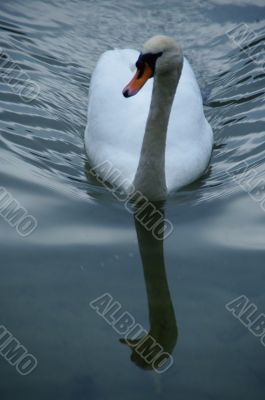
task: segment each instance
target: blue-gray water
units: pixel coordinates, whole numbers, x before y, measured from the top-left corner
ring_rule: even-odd
[[[1,216],[0,321],[38,360],[38,366],[30,375],[22,376],[4,358],[0,357],[0,395],[2,400],[76,400],[135,399],[227,400],[264,399],[265,383],[265,348],[256,337],[225,308],[226,303],[243,294],[258,307],[258,314],[265,313],[264,281],[265,277],[264,211],[261,204],[264,198],[265,146],[264,92],[265,74],[265,9],[263,0],[159,1],[126,0],[100,1],[13,0],[0,3],[0,44],[3,58],[8,56],[31,80],[39,85],[40,93],[32,102],[25,102],[5,79],[0,80],[0,186],[7,190],[38,221],[38,226],[30,236],[23,238]],[[118,47],[139,48],[147,38],[158,33],[173,35],[181,42],[185,54],[192,64],[203,92],[206,114],[214,130],[215,144],[210,167],[199,182],[171,196],[165,206],[166,217],[174,224],[174,233],[164,241],[164,263],[158,245],[153,254],[147,251],[141,260],[138,245],[144,247],[145,243],[138,243],[133,217],[108,191],[89,176],[83,144],[90,77],[99,55],[107,49]],[[120,337],[90,306],[88,302],[107,292],[148,331],[152,317],[157,324],[165,318],[171,321],[175,343],[172,353],[175,364],[163,374],[141,368],[131,358],[131,350],[119,341]],[[226,33],[244,22],[253,35],[239,46]],[[259,194],[246,184],[238,184],[239,178],[244,180],[244,168],[255,173]],[[148,307],[154,293],[159,309]],[[5,77],[5,67],[1,60],[0,75]]]

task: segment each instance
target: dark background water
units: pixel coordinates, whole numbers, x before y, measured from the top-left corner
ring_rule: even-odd
[[[248,170],[256,171],[260,191],[264,190],[261,179],[264,174],[265,143],[264,92],[265,72],[257,59],[265,61],[264,0],[231,1],[227,0],[192,1],[70,1],[2,0],[0,4],[0,47],[40,88],[39,97],[27,104],[4,80],[0,81],[0,163],[1,184],[38,220],[38,227],[29,237],[23,238],[0,217],[1,237],[1,314],[0,324],[5,325],[38,360],[38,367],[29,376],[22,376],[0,357],[0,396],[4,400],[41,399],[61,400],[142,399],[264,399],[265,385],[265,347],[224,307],[230,300],[243,294],[256,304],[260,313],[265,312],[264,277],[264,230],[265,214],[260,205],[231,176],[241,177],[245,161]],[[199,182],[171,196],[165,207],[166,216],[174,224],[174,233],[164,241],[164,264],[145,255],[141,261],[133,216],[102,187],[89,176],[83,144],[90,77],[99,55],[107,49],[118,47],[139,48],[147,38],[158,33],[173,35],[181,42],[185,54],[192,64],[203,92],[206,113],[215,133],[215,145],[209,170]],[[130,360],[131,353],[127,346],[120,343],[118,334],[90,308],[89,302],[107,291],[148,330],[149,324],[148,303],[151,291],[146,291],[146,284],[158,283],[157,296],[160,300],[161,312],[155,312],[155,319],[163,318],[163,312],[169,309],[159,290],[159,282],[152,272],[165,269],[178,331],[177,341],[173,352],[174,364],[168,371],[160,375],[140,368]],[[244,21],[256,36],[244,47],[238,47],[225,33]],[[1,63],[0,73],[6,73]]]

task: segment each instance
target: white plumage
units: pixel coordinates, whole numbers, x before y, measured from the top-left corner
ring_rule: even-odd
[[[107,51],[100,57],[92,76],[90,87],[87,121],[87,125],[85,133],[85,147],[92,166],[108,161],[121,172],[122,178],[133,182],[138,164],[151,100],[153,83],[154,79],[149,79],[145,85],[136,96],[127,99],[122,96],[122,89],[132,76],[132,69],[139,55],[138,51],[128,49]],[[192,182],[200,176],[207,166],[211,154],[213,138],[212,130],[204,115],[201,93],[189,62],[184,58],[182,71],[172,106],[168,125],[165,154],[165,170],[167,191],[172,191]]]

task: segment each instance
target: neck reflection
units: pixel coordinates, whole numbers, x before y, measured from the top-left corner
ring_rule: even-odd
[[[166,362],[165,358],[171,357],[173,351],[177,341],[178,332],[174,310],[168,285],[165,267],[163,245],[163,239],[159,240],[153,235],[152,231],[148,231],[134,216],[139,248],[142,262],[148,302],[150,328],[146,335],[138,337],[129,337],[120,340],[122,343],[127,344],[132,351],[131,360],[144,369],[158,369],[161,362]],[[161,206],[159,209],[164,218],[164,212]],[[164,357],[159,357],[162,351]]]

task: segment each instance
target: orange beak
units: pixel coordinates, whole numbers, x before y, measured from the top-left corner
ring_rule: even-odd
[[[124,97],[129,97],[133,96],[138,93],[141,88],[142,88],[149,78],[153,76],[153,71],[151,67],[146,63],[145,64],[143,73],[141,70],[137,69],[137,71],[131,81],[127,84],[123,90],[123,93]]]

